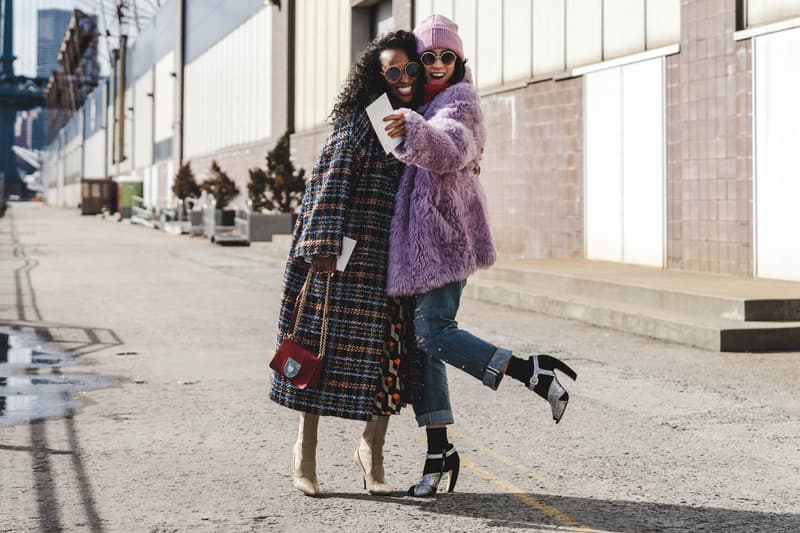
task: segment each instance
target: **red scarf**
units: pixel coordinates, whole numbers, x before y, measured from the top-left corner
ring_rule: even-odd
[[[435,96],[446,89],[450,86],[449,84],[433,85],[425,82],[424,89],[424,103],[428,103],[433,100]]]

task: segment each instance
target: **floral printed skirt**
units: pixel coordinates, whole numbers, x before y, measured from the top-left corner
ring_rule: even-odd
[[[418,355],[413,327],[414,319],[415,298],[411,297],[389,298],[386,331],[383,353],[381,357],[381,369],[376,392],[375,414],[382,415],[398,414],[403,407],[420,397],[422,384],[420,379],[422,360]]]

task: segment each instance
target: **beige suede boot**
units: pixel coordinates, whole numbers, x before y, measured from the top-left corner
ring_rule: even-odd
[[[297,442],[294,446],[294,470],[293,487],[309,496],[315,496],[320,494],[320,489],[316,474],[316,452],[319,415],[301,413]]]
[[[390,416],[376,416],[370,421],[366,423],[359,445],[354,454],[354,462],[361,472],[364,482],[364,486],[371,494],[380,495],[388,495],[394,492],[393,486],[386,484],[383,463],[383,449]]]

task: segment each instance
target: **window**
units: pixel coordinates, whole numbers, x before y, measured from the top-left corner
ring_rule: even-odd
[[[370,40],[374,38],[394,30],[394,24],[392,12],[392,0],[382,0],[370,8]]]

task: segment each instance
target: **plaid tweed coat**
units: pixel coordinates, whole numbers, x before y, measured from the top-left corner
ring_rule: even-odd
[[[362,111],[347,121],[339,121],[328,138],[310,177],[295,228],[284,278],[284,289],[279,320],[278,344],[288,332],[293,306],[310,267],[303,256],[340,254],[343,235],[355,239],[357,243],[345,272],[336,272],[331,285],[328,325],[328,340],[321,386],[316,390],[299,390],[277,373],[273,375],[270,398],[283,406],[308,413],[363,420],[372,419],[388,317],[388,300],[385,292],[389,242],[389,229],[394,207],[394,198],[404,166],[393,156],[385,153],[372,129],[366,113]],[[306,299],[306,308],[298,323],[295,339],[315,352],[319,345],[326,275],[315,275]]]

